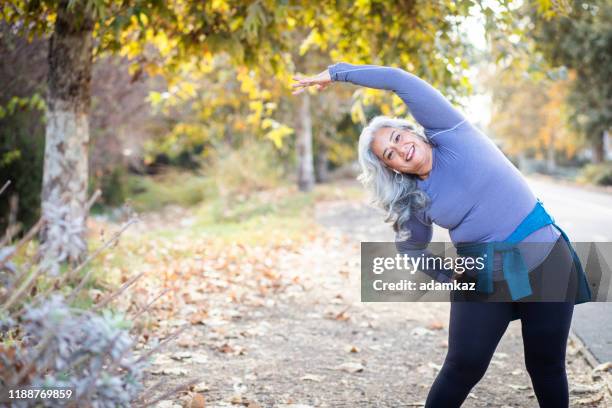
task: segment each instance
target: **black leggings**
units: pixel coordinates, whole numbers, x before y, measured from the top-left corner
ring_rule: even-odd
[[[442,368],[433,384],[426,401],[425,408],[447,408],[460,407],[470,391],[484,375],[496,348],[510,321],[517,318],[521,320],[526,368],[530,376],[536,396],[541,408],[561,408],[569,406],[568,386],[565,368],[565,359],[567,340],[574,308],[574,302],[469,302],[461,301],[451,303],[448,352]],[[542,264],[531,273],[534,277],[546,270],[545,263],[565,250],[557,245]]]

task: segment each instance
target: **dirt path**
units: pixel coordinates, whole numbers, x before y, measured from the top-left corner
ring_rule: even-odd
[[[217,301],[217,307],[201,325],[193,326],[171,347],[158,357],[148,384],[161,380],[161,385],[151,392],[155,395],[189,379],[200,382],[194,389],[204,395],[207,407],[245,406],[254,407],[422,407],[428,390],[446,355],[449,303],[360,303],[359,242],[364,239],[390,240],[388,228],[380,222],[380,216],[364,205],[343,201],[318,204],[315,217],[322,226],[321,238],[284,257],[275,268],[283,274],[300,277],[296,284],[269,296],[257,305],[233,303],[221,296]],[[538,407],[524,365],[520,325],[516,320],[510,326],[499,346],[484,378],[473,390],[463,407]],[[593,383],[590,369],[571,342],[568,349],[567,368],[572,391],[572,406],[605,407],[608,395],[595,389],[601,382]],[[181,399],[163,401],[160,406],[180,406],[191,399],[185,394]]]

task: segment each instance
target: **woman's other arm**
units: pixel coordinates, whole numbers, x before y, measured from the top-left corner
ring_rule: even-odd
[[[451,105],[449,101],[437,90],[428,83],[416,76],[398,68],[370,65],[356,65],[345,63],[338,63],[330,66],[328,70],[332,81],[349,82],[358,85],[376,89],[390,90],[397,94],[409,108],[412,115],[424,128],[436,131],[448,129],[454,127],[465,119],[461,113]]]
[[[403,255],[405,254],[410,257],[437,258],[428,248],[432,238],[433,232],[432,224],[422,221],[418,215],[412,214],[408,221],[403,224],[401,230],[410,230],[411,234],[409,239],[400,239],[400,233],[396,233],[396,248],[398,253]],[[420,270],[439,282],[452,282],[454,270],[442,268],[440,269],[432,269],[427,268]],[[433,262],[437,265],[439,263]]]

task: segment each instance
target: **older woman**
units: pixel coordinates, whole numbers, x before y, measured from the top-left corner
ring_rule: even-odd
[[[440,281],[475,279],[482,295],[505,290],[511,301],[499,302],[451,302],[448,352],[442,368],[430,389],[425,407],[459,407],[485,372],[498,343],[511,320],[521,319],[526,364],[540,407],[567,407],[569,398],[565,362],[565,352],[574,304],[590,300],[591,295],[579,261],[565,233],[558,227],[532,192],[521,174],[494,144],[475,127],[436,90],[425,81],[400,69],[380,66],[338,63],[317,75],[296,80],[297,93],[312,85],[322,90],[334,82],[347,82],[366,87],[393,91],[406,103],[413,117],[424,128],[422,133],[404,119],[376,117],[364,128],[359,141],[359,158],[362,169],[361,181],[372,190],[378,204],[388,212],[397,234],[398,248],[402,251],[422,249],[431,241],[433,224],[446,228],[459,253],[466,256],[489,254],[487,268],[473,276],[437,271],[434,277]],[[552,291],[561,297],[557,302],[532,301],[541,299]],[[479,295],[466,296],[458,295],[453,300],[480,300]]]

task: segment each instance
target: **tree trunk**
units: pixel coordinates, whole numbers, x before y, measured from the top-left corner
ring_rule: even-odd
[[[601,163],[605,160],[604,137],[604,132],[599,133],[593,141],[592,149],[593,155],[593,163]]]
[[[555,141],[556,135],[554,129],[551,134],[551,139],[548,144],[546,154],[546,167],[547,173],[552,174],[556,170],[555,149]]]
[[[314,176],[313,153],[312,148],[312,127],[310,107],[310,96],[306,90],[302,95],[302,101],[299,118],[300,122],[300,131],[297,142],[298,168],[298,186],[301,191],[310,191],[314,186],[315,181]]]
[[[90,88],[93,53],[93,19],[84,2],[73,2],[69,8],[69,1],[61,0],[58,6],[55,28],[50,40],[48,61],[49,65],[48,90],[46,121],[46,138],[42,195],[42,212],[46,222],[41,234],[41,248],[45,260],[57,267],[60,262],[68,261],[73,263],[81,261],[87,253],[86,236],[88,165],[88,149],[89,137],[88,114],[90,103]]]
[[[324,183],[329,181],[328,160],[328,151],[327,147],[324,142],[320,142],[317,150],[315,171],[316,173],[316,181],[320,183]]]

